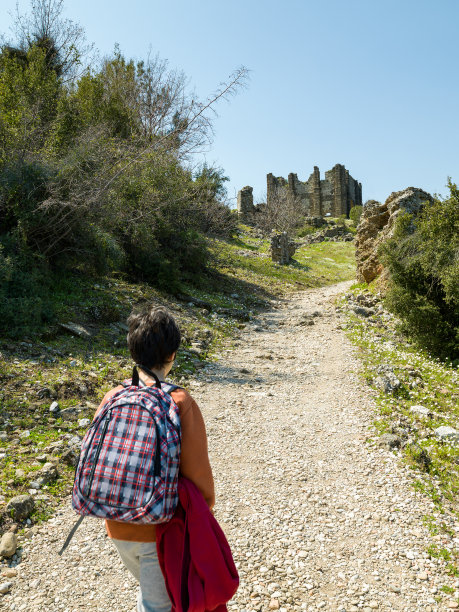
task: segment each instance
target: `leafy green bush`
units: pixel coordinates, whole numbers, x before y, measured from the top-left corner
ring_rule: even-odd
[[[386,300],[390,309],[400,316],[405,330],[430,351],[442,358],[459,359],[459,192],[457,186],[449,182],[450,194],[449,198],[426,203],[421,213],[416,217],[407,213],[400,215],[396,223],[393,237],[381,245],[380,252],[381,259],[390,271],[390,283]]]
[[[301,238],[309,235],[315,233],[319,229],[308,224],[304,224],[297,232],[297,236]]]
[[[48,197],[47,184],[53,172],[49,165],[33,160],[23,159],[0,164],[0,233],[19,230],[26,238],[31,227],[40,224],[40,215],[36,214],[37,206]]]
[[[53,317],[52,305],[49,296],[49,272],[43,260],[30,252],[17,235],[11,235],[0,240],[0,335],[15,338],[36,332],[42,324],[51,321]]]
[[[359,205],[351,207],[349,214],[349,217],[353,223],[353,226],[356,228],[358,225],[363,211],[363,207]]]

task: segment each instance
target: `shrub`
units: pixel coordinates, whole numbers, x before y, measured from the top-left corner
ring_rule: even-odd
[[[318,228],[311,226],[313,225],[305,224],[297,231],[297,236],[301,238],[301,237],[305,237],[314,233],[319,230],[318,229]]]
[[[49,292],[49,272],[43,260],[30,252],[16,234],[0,238],[0,335],[15,338],[36,332],[42,324],[51,321],[53,317],[53,312]]]
[[[360,221],[361,216],[363,211],[363,207],[359,205],[351,207],[349,214],[349,218],[350,218],[352,222],[354,227],[357,227]]]
[[[454,359],[459,358],[459,192],[455,184],[449,182],[450,194],[449,198],[426,203],[421,213],[416,217],[407,213],[400,215],[395,227],[393,237],[381,245],[380,253],[381,259],[390,271],[390,282],[386,300],[390,309],[400,316],[404,330],[430,351],[442,358],[448,357]]]

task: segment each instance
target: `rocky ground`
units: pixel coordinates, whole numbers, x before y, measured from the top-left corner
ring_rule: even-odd
[[[430,611],[456,609],[459,581],[446,574],[442,560],[431,558],[426,550],[432,539],[422,519],[433,511],[432,501],[412,488],[413,475],[394,452],[371,443],[375,407],[371,391],[357,374],[360,364],[343,332],[333,304],[335,297],[350,287],[348,282],[330,287],[307,291],[281,304],[243,329],[233,348],[201,372],[190,390],[200,404],[207,423],[211,458],[217,485],[216,514],[230,541],[241,578],[240,589],[228,608],[235,611],[296,610],[419,610]],[[117,612],[134,610],[136,585],[122,566],[98,521],[85,521],[62,559],[56,555],[75,517],[67,503],[53,519],[29,531],[30,539],[23,545],[21,562],[3,562],[0,607],[6,610],[53,611],[99,610]],[[452,525],[458,537],[459,525]]]

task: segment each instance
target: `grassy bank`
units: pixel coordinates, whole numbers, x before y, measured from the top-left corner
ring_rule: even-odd
[[[459,421],[459,371],[447,362],[442,362],[416,347],[399,330],[397,319],[378,306],[375,314],[365,317],[355,314],[348,304],[350,297],[343,299],[342,306],[347,312],[347,333],[356,346],[363,364],[362,375],[368,384],[377,391],[376,400],[380,417],[374,422],[379,435],[390,433],[399,438],[401,448],[395,451],[413,468],[415,475],[413,483],[415,489],[429,495],[435,504],[435,511],[424,519],[434,538],[428,553],[443,560],[451,573],[459,576],[459,555],[453,539],[457,537],[459,513],[458,497],[459,489],[459,445],[453,441],[440,438],[436,430],[443,425],[458,429]],[[381,389],[380,375],[387,368],[391,369],[400,385],[390,393]],[[357,285],[351,290],[354,295],[371,294],[369,288],[363,285]],[[373,441],[377,445],[381,439],[376,436]]]

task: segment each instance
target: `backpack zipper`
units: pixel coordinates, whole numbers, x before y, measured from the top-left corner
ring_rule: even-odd
[[[89,497],[92,483],[94,476],[95,470],[101,449],[103,441],[105,436],[109,421],[109,417],[108,419],[106,415],[106,419],[104,425],[98,445],[93,463],[89,479],[86,495]]]

